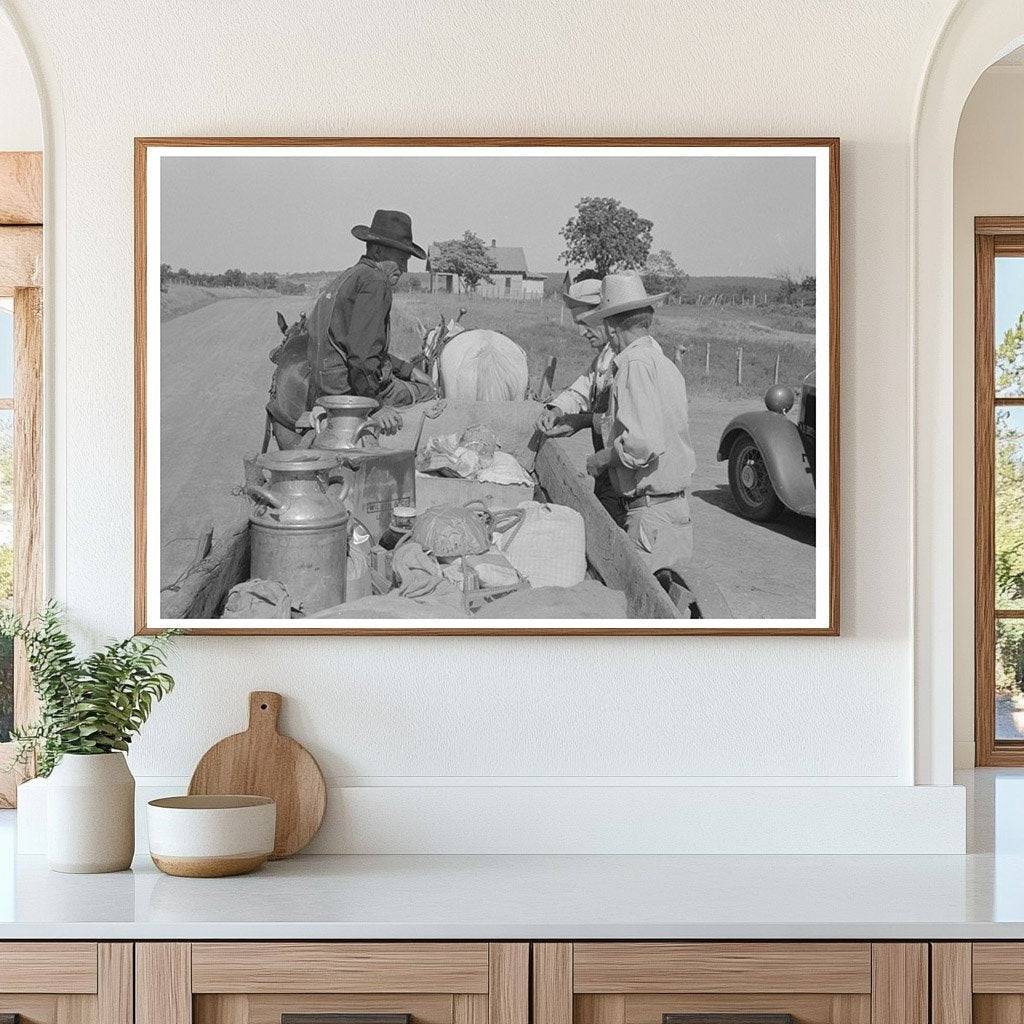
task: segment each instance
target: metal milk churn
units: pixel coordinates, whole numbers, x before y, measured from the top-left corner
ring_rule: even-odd
[[[334,453],[338,466],[331,478],[344,480],[348,487],[349,502],[353,517],[366,528],[375,544],[389,524],[394,506],[415,505],[415,452],[410,449],[382,448],[376,438],[378,424],[365,418],[379,406],[375,400],[357,396],[322,395],[316,401],[324,412],[316,412],[312,418],[315,434],[311,449]],[[369,440],[369,445],[363,446],[364,439]]]
[[[344,504],[348,488],[346,483],[328,484],[328,474],[336,465],[336,458],[329,453],[307,450],[271,451],[259,457],[256,464],[264,480],[247,486],[247,492],[256,504],[251,516],[251,577],[277,581],[286,586],[293,605],[305,616],[344,602],[347,570],[347,543],[349,514]]]
[[[321,395],[316,402],[324,411],[312,417],[315,434],[311,447],[334,450],[353,448],[362,437],[373,434],[379,429],[377,423],[367,421],[367,417],[377,408],[379,403],[374,399],[353,395]]]

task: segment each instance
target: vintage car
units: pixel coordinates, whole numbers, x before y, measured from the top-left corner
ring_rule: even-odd
[[[718,461],[728,460],[728,475],[731,492],[742,517],[762,523],[777,518],[785,507],[803,516],[814,517],[816,510],[815,461],[815,422],[816,390],[813,372],[804,381],[800,390],[798,414],[795,421],[787,416],[798,398],[791,387],[780,385],[771,387],[765,395],[766,410],[743,413],[731,420],[723,432],[717,455]]]

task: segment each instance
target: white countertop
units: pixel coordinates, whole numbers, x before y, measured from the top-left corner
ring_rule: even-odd
[[[0,812],[0,939],[465,939],[1024,939],[1024,772],[974,772],[964,779],[969,791],[971,854],[958,856],[309,856],[271,864],[253,875],[231,879],[187,880],[161,875],[147,858],[138,857],[133,871],[109,875],[60,875],[49,871],[42,856],[15,857],[13,812]]]
[[[395,856],[303,857],[272,864],[252,876],[218,880],[186,880],[165,876],[141,860],[134,871],[102,876],[68,876],[49,872],[42,857],[21,857],[0,881],[0,938],[181,939],[755,939],[869,938],[888,939],[1024,938],[1024,856],[973,855],[876,857],[532,856]]]

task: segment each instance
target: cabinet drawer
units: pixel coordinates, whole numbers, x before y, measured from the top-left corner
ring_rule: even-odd
[[[487,993],[488,985],[489,952],[487,943],[299,943],[197,943],[192,945],[192,988],[194,993],[455,993]]]
[[[343,1018],[329,1024],[393,1024],[387,1018],[407,1019],[409,1024],[529,1024],[529,946],[524,943],[440,942],[206,942],[198,943],[141,943],[136,946],[137,1024],[282,1024],[283,1017],[298,1018],[295,1024],[321,1024],[328,1015],[361,1015],[361,1019]]]
[[[869,993],[871,989],[871,948],[869,943],[577,943],[574,947],[574,993],[657,993],[661,992],[758,993],[802,992],[811,993]]]
[[[590,942],[586,943],[540,943],[533,946],[533,992],[534,1024],[890,1024],[928,1024],[928,951],[925,943],[889,944],[822,942]]]
[[[0,993],[50,993],[93,994],[97,992],[98,969],[98,952],[96,943],[82,942],[6,942],[0,944]]]
[[[132,945],[127,943],[53,942],[0,942],[0,1019],[9,1015],[19,1018],[22,1024],[132,1024],[133,976]]]

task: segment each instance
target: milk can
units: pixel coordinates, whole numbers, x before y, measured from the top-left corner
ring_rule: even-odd
[[[264,482],[250,483],[246,490],[256,504],[251,516],[251,578],[275,580],[286,586],[293,605],[305,616],[344,602],[347,570],[347,539],[349,514],[344,504],[348,489],[346,482],[328,484],[328,474],[336,465],[336,458],[328,453],[308,450],[267,452],[256,461]]]
[[[395,506],[415,504],[415,452],[411,449],[382,448],[374,438],[369,447],[360,446],[361,439],[375,436],[380,425],[365,418],[379,405],[375,400],[357,396],[322,395],[316,402],[323,409],[312,418],[316,433],[311,448],[337,453],[337,468],[331,478],[345,481],[348,486],[349,502],[354,518],[366,527],[375,543],[387,527]]]
[[[379,406],[375,399],[354,395],[322,395],[317,400],[317,404],[323,411],[315,411],[315,415],[311,417],[315,433],[312,447],[333,450],[354,448],[362,437],[379,432],[379,424],[366,418]]]

